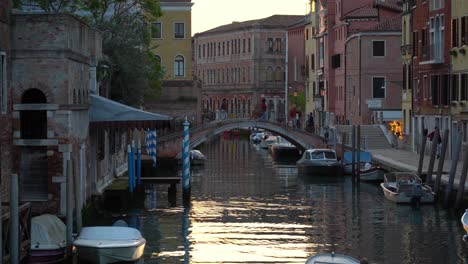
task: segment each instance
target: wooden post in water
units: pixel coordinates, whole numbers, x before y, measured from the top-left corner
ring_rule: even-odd
[[[351,173],[352,177],[355,177],[355,161],[356,155],[355,157],[356,145],[356,128],[354,124],[352,127],[352,164],[352,168]]]
[[[457,194],[455,204],[455,208],[459,208],[459,205],[460,207],[462,201],[465,188],[465,184],[467,175],[468,167],[468,146],[465,150],[464,155],[463,165],[460,179],[459,184],[459,186],[457,190]]]
[[[361,148],[361,128],[359,124],[357,127],[357,166],[356,170],[357,178],[359,181],[360,173],[361,155],[360,156]]]
[[[421,141],[420,156],[418,166],[417,176],[421,178],[422,170],[424,159],[425,147],[427,140],[427,130],[422,126],[423,131]]]
[[[72,247],[73,239],[72,241],[73,229],[73,173],[72,162],[71,160],[67,160],[67,170],[66,168],[67,174],[66,178],[67,180],[67,185],[66,190],[67,194],[67,198],[66,221],[66,252],[67,256],[71,256],[72,251]]]
[[[455,133],[454,152],[454,156],[453,154],[451,165],[449,177],[449,180],[446,186],[444,204],[447,205],[452,191],[453,190],[453,186],[456,170],[458,163],[459,156],[461,145],[461,136],[459,131],[457,130]]]
[[[444,132],[443,137],[441,151],[438,164],[437,174],[434,187],[434,192],[437,194],[439,192],[441,177],[442,174],[445,161],[445,157],[447,149],[448,143],[449,134],[449,130],[447,128]]]
[[[10,228],[9,233],[10,231],[10,264],[19,264],[19,228],[20,230],[19,223],[19,202],[18,197],[19,199],[18,174],[11,174],[10,191]]]
[[[432,182],[432,176],[435,160],[436,152],[439,142],[440,133],[439,128],[436,128],[432,139],[432,143],[430,157],[426,178],[426,184],[430,185]]]
[[[3,221],[1,220],[3,215],[2,214],[2,196],[0,192],[0,264],[4,263],[3,262],[3,228],[2,230],[3,225]]]
[[[345,146],[347,142],[346,141],[347,133],[343,132],[341,134],[341,163],[342,167],[344,164],[344,158]]]
[[[82,198],[81,181],[80,177],[76,176],[78,177],[74,177],[74,186],[75,200],[74,198],[75,203],[75,207],[76,225],[76,232],[79,234],[81,230],[82,226],[82,216],[81,212],[82,206]]]

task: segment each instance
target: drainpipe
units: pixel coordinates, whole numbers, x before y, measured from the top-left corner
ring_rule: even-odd
[[[285,83],[284,87],[285,91],[285,124],[287,127],[288,123],[288,69],[289,71],[288,66],[289,61],[288,58],[289,54],[288,49],[288,32],[286,32],[286,46],[285,66]]]
[[[361,107],[362,101],[361,103],[362,97],[362,78],[361,74],[362,62],[362,44],[361,35],[359,35],[359,98],[358,102],[359,110],[359,116],[361,119]]]
[[[348,101],[347,92],[347,69],[346,65],[347,61],[347,42],[345,42],[344,45],[344,83],[344,108],[345,126],[347,123],[347,99]]]

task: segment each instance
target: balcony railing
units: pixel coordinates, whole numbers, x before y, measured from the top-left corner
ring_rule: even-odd
[[[426,62],[427,63],[443,63],[443,51],[442,46],[438,45],[430,44],[432,45],[423,45],[421,48],[422,61]]]
[[[412,52],[412,45],[405,45],[401,46],[401,53],[403,56],[409,54],[413,53]]]

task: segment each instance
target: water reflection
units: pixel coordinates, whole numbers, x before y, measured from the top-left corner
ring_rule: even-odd
[[[294,163],[284,163],[273,161],[267,151],[251,146],[248,141],[221,139],[205,144],[200,150],[209,158],[205,166],[192,169],[192,201],[191,208],[171,207],[167,200],[167,186],[159,185],[146,190],[144,209],[140,213],[141,231],[147,240],[145,263],[304,263],[308,256],[321,252],[338,252],[358,258],[366,257],[373,263],[466,263],[467,249],[461,238],[463,231],[460,222],[461,212],[443,209],[437,205],[422,206],[418,209],[410,206],[401,206],[388,202],[377,185],[365,184],[355,184],[350,178],[326,177],[314,178],[298,176]],[[179,189],[178,198],[182,197]]]

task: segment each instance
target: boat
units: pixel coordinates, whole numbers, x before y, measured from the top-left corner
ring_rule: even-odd
[[[277,142],[277,136],[267,135],[260,143],[260,147],[263,149],[269,149],[269,146]]]
[[[368,163],[369,164],[369,168],[368,169],[360,170],[359,180],[365,182],[382,182],[384,181],[384,177],[385,171],[382,169],[378,167],[370,167],[373,166]]]
[[[417,175],[413,173],[407,172],[393,172],[391,173],[386,173],[384,176],[384,182],[380,184],[384,194],[387,199],[396,203],[433,203],[434,201],[435,194],[429,186],[422,183],[421,179]]]
[[[352,151],[345,151],[343,155],[343,170],[345,174],[352,174]],[[372,156],[370,152],[364,151],[360,151],[360,164],[359,168],[361,168],[367,163],[372,163]],[[356,150],[355,157],[355,166],[357,166],[357,152]]]
[[[66,238],[66,226],[56,215],[45,214],[31,218],[31,250],[28,264],[29,263],[56,263],[65,260]]]
[[[352,257],[346,255],[331,253],[321,253],[316,255],[315,255],[307,259],[306,264],[356,264],[362,263],[360,261]]]
[[[307,149],[303,154],[300,160],[296,163],[300,173],[316,175],[338,176],[342,175],[342,165],[338,162],[335,150],[329,149]]]
[[[138,230],[130,227],[114,226],[96,226],[92,227],[84,227],[78,237],[74,242],[75,248],[76,246],[78,258],[81,260],[93,263],[108,263],[123,262],[136,261],[142,257],[146,243],[146,241]]]
[[[254,144],[258,144],[264,139],[267,134],[264,132],[255,132],[250,135],[250,139]]]
[[[190,151],[190,164],[193,165],[204,165],[207,159],[206,156],[199,151],[194,149]]]
[[[300,158],[300,153],[298,148],[282,137],[278,135],[276,143],[271,144],[269,149],[273,158],[277,160],[292,159],[296,161]]]

